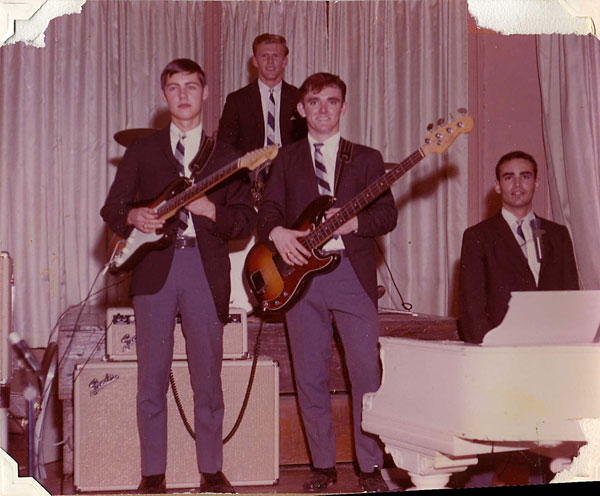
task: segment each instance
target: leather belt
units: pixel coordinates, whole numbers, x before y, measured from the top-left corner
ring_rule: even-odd
[[[188,248],[192,248],[196,246],[196,238],[194,237],[177,236],[175,240],[175,248],[178,249]]]

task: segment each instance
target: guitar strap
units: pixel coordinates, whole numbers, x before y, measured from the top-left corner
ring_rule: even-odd
[[[190,169],[193,177],[197,177],[202,171],[205,167],[214,150],[215,144],[215,140],[203,133],[200,149],[193,161],[190,165]]]
[[[336,162],[335,176],[334,193],[337,191],[337,187],[341,173],[343,167],[346,162],[350,161],[352,155],[353,143],[342,138],[341,137],[340,141],[338,154]]]

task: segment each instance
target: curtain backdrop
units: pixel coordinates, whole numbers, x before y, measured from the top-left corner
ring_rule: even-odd
[[[252,38],[264,31],[284,33],[292,50],[285,79],[298,86],[309,73],[326,70],[339,73],[348,85],[348,111],[342,132],[349,138],[380,149],[386,161],[399,162],[420,146],[427,124],[440,118],[459,117],[455,110],[466,105],[466,6],[465,1],[417,0],[390,2],[233,2],[87,0],[80,15],[63,16],[51,22],[45,36],[46,48],[38,49],[19,44],[0,47],[0,206],[4,221],[0,222],[0,250],[10,252],[15,264],[15,329],[34,346],[44,346],[61,312],[85,298],[107,258],[108,236],[99,212],[125,149],[113,140],[114,132],[131,128],[160,127],[166,123],[158,78],[166,62],[177,57],[191,57],[207,68],[211,95],[206,130],[213,131],[226,94],[246,84],[252,76],[250,63]],[[428,157],[393,188],[399,210],[398,228],[380,241],[398,287],[417,312],[447,314],[450,307],[462,232],[466,225],[466,139],[458,139],[446,155]],[[121,303],[126,296],[127,282],[108,292],[101,291],[91,303]],[[381,305],[398,308],[400,300],[392,288],[391,277],[382,265],[379,281],[389,290]],[[112,277],[98,277],[94,290],[117,281]]]
[[[381,151],[386,162],[400,162],[422,145],[429,123],[461,117],[457,109],[467,108],[467,5],[460,1],[416,1],[395,2],[336,2],[331,4],[329,64],[332,72],[338,73],[348,84],[348,106],[343,131],[350,139],[369,145]],[[397,228],[379,241],[391,270],[390,274],[384,261],[379,265],[378,279],[386,288],[386,295],[379,301],[382,307],[400,308],[401,300],[394,287],[395,282],[406,300],[411,302],[415,312],[445,315],[455,306],[453,292],[456,288],[457,270],[462,233],[467,225],[467,139],[461,136],[445,155],[428,156],[392,188],[399,212]]]
[[[596,252],[600,236],[600,40],[592,36],[558,35],[543,35],[537,37],[539,76],[542,96],[544,140],[547,158],[552,211],[554,220],[568,226],[572,236],[583,289],[600,289],[600,261]]]

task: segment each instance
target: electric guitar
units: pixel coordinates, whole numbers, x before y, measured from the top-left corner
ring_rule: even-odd
[[[328,254],[320,249],[333,235],[337,229],[376,199],[396,181],[427,155],[434,152],[444,153],[459,135],[469,133],[474,127],[473,119],[469,116],[465,116],[428,134],[419,149],[370,185],[328,219],[324,221],[324,212],[333,206],[335,199],[329,196],[320,196],[309,204],[291,228],[295,230],[310,230],[309,234],[297,239],[311,254],[306,265],[298,266],[287,265],[278,253],[271,250],[266,244],[258,243],[249,251],[245,263],[244,272],[252,292],[265,312],[284,312],[291,308],[301,293],[303,288],[310,278],[318,272],[330,270],[336,267],[340,259],[339,255],[334,253]]]
[[[180,177],[175,180],[153,201],[138,206],[153,208],[159,219],[167,220],[175,216],[180,209],[203,195],[211,188],[243,168],[254,170],[266,162],[274,159],[278,152],[277,145],[271,145],[264,148],[254,150],[235,160],[203,179],[193,184],[189,178]],[[133,227],[127,238],[121,238],[115,235],[111,243],[111,257],[107,265],[107,271],[115,273],[132,268],[148,251],[166,247],[173,241],[173,236],[168,234],[164,228],[151,233],[145,233]]]

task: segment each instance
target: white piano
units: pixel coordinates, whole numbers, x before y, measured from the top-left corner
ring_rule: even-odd
[[[445,341],[427,341],[390,337],[380,338],[383,375],[380,390],[363,396],[363,430],[379,435],[398,468],[407,470],[416,489],[445,488],[451,474],[478,463],[477,455],[496,452],[532,449],[554,457],[561,454],[570,460],[591,434],[582,430],[582,425],[591,418],[592,432],[600,426],[600,391],[600,345],[596,343],[600,320],[600,291],[513,292],[507,316],[501,324],[487,334],[482,345]],[[597,452],[595,473],[600,473],[600,459]]]

